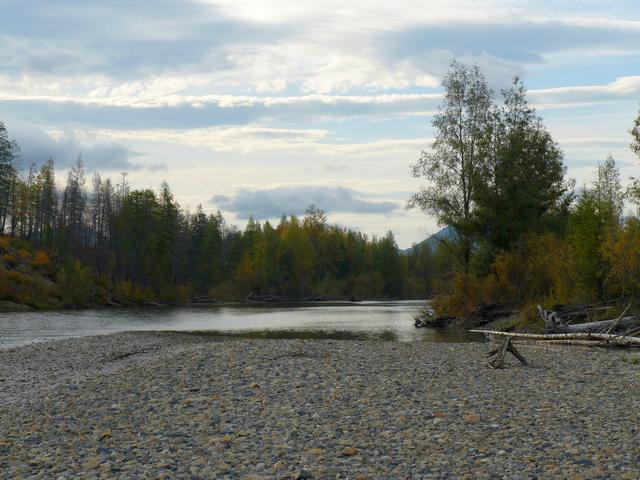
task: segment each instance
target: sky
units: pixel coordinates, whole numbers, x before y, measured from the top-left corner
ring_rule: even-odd
[[[377,236],[392,230],[400,247],[407,247],[439,229],[434,219],[418,211],[405,209],[406,200],[421,184],[410,175],[410,167],[434,138],[431,120],[441,101],[440,82],[452,59],[479,65],[497,95],[518,74],[529,90],[529,97],[564,152],[569,175],[580,185],[590,181],[597,164],[611,154],[616,158],[624,179],[640,175],[640,161],[629,151],[630,129],[640,106],[640,6],[636,0],[599,1],[585,0],[516,1],[512,0],[396,0],[392,2],[351,1],[257,0],[1,0],[0,5],[0,118],[20,145],[23,166],[39,165],[53,156],[61,181],[80,153],[89,175],[96,170],[116,180],[125,171],[132,188],[157,188],[166,179],[180,204],[189,209],[221,210],[229,222],[242,227],[251,215],[260,220],[277,219],[283,214],[301,214],[310,203],[327,211],[329,220]]]

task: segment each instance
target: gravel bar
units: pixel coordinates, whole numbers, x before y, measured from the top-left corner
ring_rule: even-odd
[[[525,368],[510,358],[511,368],[495,371],[487,368],[484,344],[405,343],[366,341],[300,340],[230,340],[186,334],[130,332],[49,342],[0,351],[0,478],[99,478],[390,479],[413,478],[523,479],[544,478],[583,479],[640,479],[640,368],[638,352],[555,346],[518,345],[531,364]]]

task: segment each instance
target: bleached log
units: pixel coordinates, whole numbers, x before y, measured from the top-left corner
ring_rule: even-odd
[[[574,340],[589,341],[594,344],[605,345],[632,346],[636,346],[640,347],[640,337],[633,336],[617,335],[602,333],[590,333],[586,332],[564,333],[538,334],[527,333],[495,331],[491,330],[474,329],[469,331],[476,333],[481,333],[490,336],[498,336],[540,341],[557,341]]]
[[[539,315],[545,323],[546,330],[554,333],[601,332],[606,330],[613,326],[627,328],[639,323],[640,321],[636,316],[628,316],[620,318],[585,323],[573,324],[567,324],[563,321],[558,313],[554,311],[544,310],[539,304],[537,307]]]
[[[558,327],[558,331],[563,333],[586,332],[597,332],[602,331],[614,326],[619,327],[630,327],[636,324],[640,323],[637,317],[633,316],[629,316],[616,319],[614,319],[592,322],[568,325],[563,325]]]

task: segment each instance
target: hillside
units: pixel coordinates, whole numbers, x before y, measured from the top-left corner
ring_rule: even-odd
[[[21,311],[33,309],[51,309],[93,307],[113,305],[137,305],[157,301],[156,297],[150,292],[133,286],[128,282],[113,283],[99,278],[89,272],[76,261],[61,262],[51,258],[42,250],[36,248],[27,241],[7,236],[0,236],[0,311]]]
[[[409,255],[413,251],[424,246],[429,246],[432,250],[437,246],[440,241],[445,240],[453,240],[455,237],[455,231],[450,227],[448,226],[443,228],[434,234],[431,235],[419,243],[415,244],[408,248],[399,250],[400,255]]]
[[[3,236],[0,240],[0,311],[24,310],[32,308],[60,308],[65,306],[66,300],[58,280],[58,270],[53,264],[47,254],[42,251],[33,249],[27,242],[14,238]]]

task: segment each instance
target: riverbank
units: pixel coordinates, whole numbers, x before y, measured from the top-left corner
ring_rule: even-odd
[[[0,352],[0,471],[8,478],[72,478],[80,472],[87,478],[337,478],[466,478],[638,478],[640,424],[640,370],[637,353],[523,345],[520,349],[532,365],[524,368],[514,361],[507,371],[488,370],[484,358],[487,345],[285,340],[227,340],[188,334],[128,333],[28,345]]]

